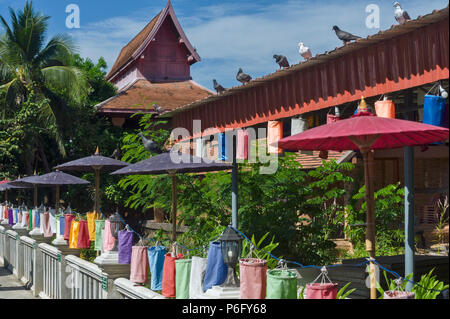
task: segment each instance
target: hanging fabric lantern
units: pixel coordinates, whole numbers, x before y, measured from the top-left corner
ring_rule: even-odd
[[[148,247],[144,246],[132,246],[132,252],[130,266],[131,271],[130,274],[130,281],[137,283],[145,284],[148,279],[148,273],[149,265],[147,251]],[[105,222],[105,232],[107,225]]]
[[[89,249],[90,247],[89,232],[88,228],[88,224],[86,220],[81,220],[80,223],[79,228],[79,232],[77,244],[77,248],[80,249]]]
[[[176,298],[176,268],[175,261],[179,259],[183,259],[184,257],[181,253],[174,257],[173,258],[171,253],[167,253],[165,256],[163,271],[162,294],[164,296],[168,298]]]
[[[383,298],[386,299],[415,299],[415,293],[413,292],[408,292],[404,291],[403,286],[403,280],[399,278],[393,281],[396,283],[396,287],[394,290],[386,291],[385,290]]]
[[[225,281],[227,277],[228,271],[228,266],[224,263],[221,251],[221,243],[218,241],[210,243],[209,248],[204,280],[203,287],[204,292],[216,285],[222,285]]]
[[[43,234],[44,232],[43,224],[43,220],[44,212],[40,212],[39,215],[40,223],[39,230],[40,228],[40,233]],[[30,215],[30,219],[32,215],[32,214],[31,212]]]
[[[384,294],[383,298],[386,299],[415,299],[415,293],[413,292],[397,291],[393,290],[395,291],[385,291]]]
[[[269,154],[280,154],[284,151],[282,149],[271,145],[278,142],[279,140],[283,138],[283,122],[281,121],[269,121],[268,124],[267,145],[267,150]]]
[[[196,145],[195,150],[195,156],[203,158],[206,158],[207,156],[207,148],[206,150],[205,140],[202,138],[197,138],[195,141]]]
[[[192,259],[191,272],[190,276],[189,297],[191,299],[195,299],[199,296],[203,294],[203,286],[202,282],[205,275],[207,260],[206,258],[203,258],[195,256]]]
[[[29,217],[28,216],[30,213],[26,211],[24,211],[23,214],[22,218],[22,222],[20,224],[21,227],[26,228],[27,228],[28,224],[27,223]]]
[[[247,160],[249,155],[249,134],[247,130],[244,130],[241,129],[237,130],[237,147],[236,158],[240,160]]]
[[[226,140],[226,134],[224,133],[219,133],[218,136],[218,159],[222,161],[227,161],[226,150],[227,145]]]
[[[65,217],[62,213],[60,216],[59,214],[59,235],[64,236],[65,232]]]
[[[299,134],[307,130],[308,128],[308,121],[301,116],[299,116],[291,119],[291,136]]]
[[[18,221],[18,211],[17,209],[13,209],[13,224],[16,225]]]
[[[267,282],[266,299],[297,299],[297,276],[296,272],[286,269],[275,269],[267,272]]]
[[[249,133],[247,130],[243,129],[239,129],[238,131],[237,129],[237,141],[236,158],[240,160],[248,160],[249,156],[249,152],[250,138]]]
[[[118,232],[118,263],[121,264],[130,264],[131,262],[131,258],[133,243],[133,232],[126,230],[122,230]]]
[[[189,299],[190,276],[192,263],[192,259],[179,259],[175,261],[176,274],[175,281],[176,290],[175,288],[176,294],[176,299]]]
[[[379,117],[388,118],[395,118],[395,106],[394,102],[386,98],[382,101],[377,101],[375,104],[376,115]]]
[[[53,237],[53,234],[50,223],[50,214],[49,212],[45,212],[43,218],[43,223],[44,237],[48,238]]]
[[[104,231],[103,238],[103,250],[106,251],[111,251],[114,247],[115,243],[115,239],[112,234],[111,229],[111,224],[109,219],[105,221]]]
[[[8,222],[10,226],[13,226],[14,224],[13,210],[10,207],[8,210]]]
[[[104,229],[105,225],[105,221],[103,220],[96,220],[95,223],[95,236],[94,249],[97,251],[102,251],[103,243],[102,230]]]
[[[33,230],[33,222],[34,218],[31,208],[29,211],[29,215],[28,226],[27,226],[29,231]]]
[[[33,229],[35,228],[39,228],[40,226],[40,215],[38,210],[36,209],[31,211],[33,212],[31,213],[33,217]]]
[[[65,214],[64,216],[65,220],[64,225],[64,240],[66,240],[66,241],[70,239],[70,234],[72,221],[75,219],[75,215],[71,214]]]
[[[71,227],[69,239],[69,248],[73,249],[77,249],[78,239],[80,224],[80,222],[76,220],[73,220],[71,224]]]
[[[21,226],[26,228],[28,226],[29,218],[29,212],[27,211],[26,210],[22,224],[23,225]]]
[[[266,261],[261,259],[247,258],[249,259],[240,259],[240,299],[265,299],[266,295],[266,288],[267,268]]]
[[[338,284],[328,283],[323,284],[319,283],[313,283],[315,284],[311,284],[307,285],[307,288],[306,299],[336,299],[337,297],[337,290]]]
[[[332,283],[327,274],[327,270],[324,266],[321,270],[321,274],[310,284],[306,285],[306,299],[337,299],[337,290],[338,286],[337,283]],[[320,277],[321,279],[321,283],[315,283]]]
[[[163,272],[164,262],[165,260],[166,248],[163,246],[148,247],[148,256],[150,268],[151,282],[151,290],[156,291],[162,291]]]
[[[87,221],[88,223],[89,237],[90,241],[95,241],[95,233],[96,235],[95,228],[95,221],[101,218],[99,213],[91,212],[90,212],[86,214]]]
[[[57,232],[56,225],[56,221],[55,210],[53,209],[51,210],[49,210],[49,216],[51,231],[54,234],[58,233]]]
[[[429,95],[425,95],[424,99],[423,118],[423,123],[426,124],[448,128],[448,105],[445,99],[441,96]]]

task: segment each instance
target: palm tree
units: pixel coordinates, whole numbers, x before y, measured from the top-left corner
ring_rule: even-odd
[[[0,14],[0,24],[6,32],[0,36],[0,91],[3,100],[4,114],[6,109],[11,110],[21,105],[26,99],[31,88],[41,100],[47,103],[41,103],[40,116],[45,126],[53,126],[57,128],[53,134],[61,155],[66,156],[62,136],[63,128],[70,124],[68,120],[69,113],[67,108],[68,104],[81,102],[88,92],[88,85],[83,72],[71,64],[75,48],[71,38],[63,34],[54,36],[45,44],[48,27],[48,21],[50,17],[34,11],[32,1],[27,1],[23,10],[18,10],[16,14],[12,8],[9,8],[11,26]]]

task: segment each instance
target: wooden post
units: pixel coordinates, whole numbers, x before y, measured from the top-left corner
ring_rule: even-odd
[[[34,192],[34,207],[37,208],[38,206],[38,188],[36,184],[34,186],[33,184]]]
[[[371,259],[375,259],[376,255],[376,251],[375,247],[376,241],[375,213],[374,206],[374,193],[372,176],[371,172],[373,171],[373,151],[369,151],[363,152],[364,163],[365,173],[365,179],[366,193],[365,191],[366,207],[367,212],[366,215],[366,251],[368,252]],[[370,262],[370,293],[371,299],[377,299],[376,290],[376,286],[375,267],[374,263]]]
[[[368,252],[371,259],[375,259],[376,255],[375,241],[376,235],[375,219],[374,200],[373,177],[374,155],[371,147],[379,137],[379,135],[374,136],[370,136],[350,138],[350,140],[358,146],[363,156],[364,164],[365,184],[366,190],[365,194],[366,204],[366,251]],[[371,299],[376,299],[377,297],[375,265],[373,262],[370,262],[370,293]]]
[[[175,242],[177,236],[176,232],[177,224],[176,219],[177,221],[177,178],[175,174],[176,173],[170,173],[170,174],[172,181],[172,241]]]
[[[57,185],[56,188],[56,194],[55,198],[56,196],[55,211],[55,215],[56,217],[59,213],[59,209],[60,203],[59,204],[60,198],[60,185]]]
[[[98,168],[94,168],[95,172],[95,204],[94,206],[95,214],[99,214],[100,213],[99,208],[99,204],[100,196],[99,191],[100,193],[100,169]]]

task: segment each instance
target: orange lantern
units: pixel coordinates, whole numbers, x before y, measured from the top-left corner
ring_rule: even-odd
[[[395,105],[393,101],[389,100],[385,97],[383,101],[379,101],[375,103],[375,107],[377,117],[391,118],[395,118]]]

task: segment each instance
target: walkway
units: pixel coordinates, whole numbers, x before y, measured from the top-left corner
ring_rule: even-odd
[[[12,274],[0,264],[0,299],[40,299],[33,296],[31,291],[25,289],[21,282],[16,279],[13,274]]]

